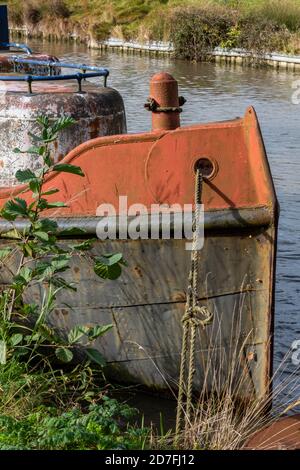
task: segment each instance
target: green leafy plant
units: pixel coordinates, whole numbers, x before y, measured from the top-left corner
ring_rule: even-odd
[[[52,171],[70,173],[82,178],[84,174],[80,167],[65,163],[54,164],[51,154],[51,144],[57,140],[60,131],[75,123],[72,117],[62,117],[51,124],[47,117],[40,117],[37,121],[41,128],[40,135],[30,134],[32,146],[25,151],[15,148],[16,153],[31,153],[41,160],[41,167],[34,172],[30,169],[18,170],[15,176],[19,182],[30,188],[31,200],[24,199],[19,195],[6,202],[1,212],[0,216],[11,223],[11,229],[1,236],[8,240],[0,251],[0,261],[10,271],[11,283],[2,291],[0,299],[0,364],[4,365],[10,359],[24,356],[29,361],[44,360],[46,356],[41,354],[41,350],[53,351],[57,359],[64,363],[72,362],[74,349],[80,344],[85,347],[86,359],[103,366],[105,361],[98,351],[92,347],[93,343],[110,329],[113,325],[100,325],[94,326],[76,325],[67,335],[63,336],[50,326],[47,321],[56,304],[58,293],[65,289],[76,291],[76,285],[67,282],[63,276],[66,271],[70,269],[70,262],[74,256],[83,256],[93,263],[95,274],[104,279],[116,279],[120,276],[122,267],[125,263],[122,254],[114,253],[96,257],[89,252],[95,240],[87,240],[71,245],[61,244],[59,237],[66,234],[59,231],[57,221],[44,215],[47,210],[66,207],[65,202],[49,200],[49,197],[59,192],[56,188],[45,190],[44,184],[47,177]],[[31,287],[37,285],[42,285],[44,294],[40,303],[30,303],[26,300]],[[20,230],[15,222],[23,219],[25,223]],[[67,234],[74,234],[74,229],[70,229]],[[75,229],[76,233],[83,232]]]
[[[77,407],[60,414],[54,409],[47,409],[43,408],[30,414],[25,418],[18,420],[10,416],[0,415],[0,450],[24,450],[31,449],[44,450],[77,450],[132,449],[137,449],[143,447],[149,431],[143,427],[139,429],[130,423],[137,411],[128,406],[105,396],[100,404],[91,404],[86,412]]]

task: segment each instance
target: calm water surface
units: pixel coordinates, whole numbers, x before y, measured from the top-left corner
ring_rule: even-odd
[[[193,64],[183,61],[175,61],[168,58],[152,58],[135,55],[122,55],[118,53],[103,53],[99,51],[88,51],[82,46],[48,44],[43,46],[33,43],[34,49],[46,50],[66,60],[104,66],[110,69],[109,85],[117,89],[124,98],[127,116],[128,132],[148,131],[151,126],[151,115],[142,109],[149,92],[149,80],[154,73],[162,70],[173,74],[179,83],[180,92],[187,100],[181,119],[182,125],[228,119],[243,115],[247,106],[253,105],[258,115],[281,208],[277,269],[275,340],[275,368],[281,363],[294,340],[300,339],[300,316],[299,312],[300,292],[300,147],[300,105],[293,105],[291,99],[293,91],[292,86],[293,81],[300,78],[300,72],[280,71],[272,69],[255,69],[212,64]],[[297,373],[295,367],[289,361],[283,369],[283,374]]]

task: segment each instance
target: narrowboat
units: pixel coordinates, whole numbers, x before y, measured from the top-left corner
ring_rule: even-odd
[[[104,68],[62,63],[55,57],[38,57],[27,50],[25,54],[14,55],[7,36],[1,47],[0,64],[6,64],[5,75],[0,76],[0,208],[8,200],[22,193],[22,198],[29,201],[31,194],[27,187],[18,185],[13,176],[18,168],[38,168],[34,156],[11,154],[14,147],[27,148],[29,142],[28,131],[35,131],[35,118],[42,113],[52,119],[67,114],[77,119],[76,126],[63,132],[53,152],[54,158],[62,163],[71,163],[80,167],[85,176],[54,172],[46,178],[44,190],[59,189],[59,199],[68,205],[49,212],[62,230],[74,227],[85,231],[84,235],[77,235],[75,239],[96,238],[93,253],[121,252],[127,264],[118,280],[100,281],[87,261],[75,258],[65,275],[68,282],[76,281],[80,287],[77,292],[66,291],[62,293],[49,321],[59,329],[66,331],[78,324],[114,324],[113,328],[97,341],[96,346],[107,362],[106,374],[116,381],[141,385],[159,391],[178,388],[184,317],[186,310],[191,265],[190,234],[184,231],[185,220],[192,221],[196,210],[197,175],[201,175],[201,196],[204,236],[193,268],[198,280],[192,293],[202,314],[210,319],[199,318],[195,341],[195,362],[194,391],[204,386],[210,389],[217,373],[220,384],[225,383],[230,370],[235,369],[235,381],[244,383],[239,392],[244,397],[262,397],[268,392],[272,368],[272,341],[274,317],[274,290],[278,205],[258,120],[254,109],[249,107],[243,116],[227,121],[180,127],[180,114],[185,100],[178,95],[178,83],[169,73],[159,73],[152,76],[146,109],[137,112],[152,112],[152,129],[145,133],[127,134],[124,104],[119,93],[107,85],[108,70]],[[43,294],[43,286],[33,286],[30,292],[31,298],[37,303]],[[0,282],[3,286],[9,282],[9,271],[1,268]],[[0,225],[1,235],[11,229],[11,224],[2,219]],[[90,78],[104,77],[104,86],[88,82]],[[114,229],[104,238],[103,233],[104,222]],[[23,227],[24,220],[14,221],[14,226]],[[12,241],[0,236],[2,246]],[[55,201],[55,194],[49,196],[49,201]],[[62,245],[71,241],[61,238]],[[237,354],[241,359],[234,365]]]

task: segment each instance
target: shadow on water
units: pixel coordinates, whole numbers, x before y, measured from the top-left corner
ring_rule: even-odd
[[[138,413],[135,419],[138,426],[142,423],[147,427],[152,427],[159,433],[165,433],[169,430],[175,430],[176,412],[176,401],[168,396],[159,396],[156,394],[142,390],[138,387],[126,387],[125,389],[121,387],[122,388],[114,390],[112,394],[114,398],[126,403],[130,406],[138,410]]]

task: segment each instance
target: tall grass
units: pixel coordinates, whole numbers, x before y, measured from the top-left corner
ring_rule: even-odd
[[[233,367],[221,389],[218,374],[214,375],[213,387],[210,394],[203,388],[198,399],[195,403],[192,417],[188,420],[186,430],[181,436],[180,442],[182,447],[188,449],[235,450],[243,448],[249,439],[260,430],[276,422],[288,412],[294,410],[299,404],[299,400],[295,399],[291,401],[281,401],[281,396],[288,392],[300,397],[299,369],[294,371],[289,377],[283,380],[283,371],[290,357],[289,353],[278,370],[274,374],[267,385],[271,388],[273,387],[273,392],[247,401],[235,399],[247,385],[243,376],[234,384],[233,372],[239,361],[235,361]]]
[[[175,439],[177,448],[186,449],[217,450],[235,450],[243,448],[249,439],[259,430],[277,421],[288,413],[295,411],[300,404],[300,367],[295,367],[292,373],[286,373],[291,360],[291,350],[287,353],[281,363],[265,383],[261,378],[260,387],[257,379],[260,369],[265,367],[266,354],[271,340],[265,345],[265,350],[257,357],[254,346],[249,349],[250,344],[255,343],[254,328],[245,335],[245,326],[242,319],[242,312],[245,301],[243,295],[232,316],[232,322],[229,334],[225,339],[223,328],[221,326],[221,316],[215,311],[214,328],[205,332],[199,330],[198,347],[196,352],[197,368],[202,367],[201,382],[200,388],[195,387],[195,393],[192,412],[190,416],[186,416],[184,404],[182,409],[184,417],[184,425],[179,436],[174,436],[173,432],[169,432],[166,436],[152,437],[152,446],[156,448],[172,448]],[[180,385],[170,379],[163,371],[159,369],[152,358],[148,357],[176,399],[174,387]],[[183,384],[186,392],[188,384]]]
[[[295,32],[299,30],[300,26],[300,0],[266,0],[264,1],[256,2],[248,7],[249,11],[252,13],[256,11],[260,13],[264,18],[272,21],[278,25],[284,26],[291,32]]]

